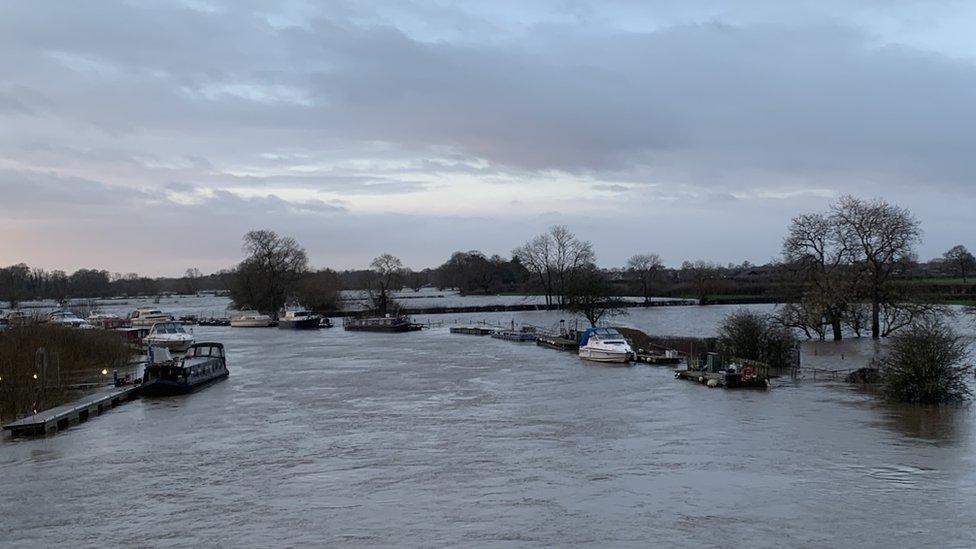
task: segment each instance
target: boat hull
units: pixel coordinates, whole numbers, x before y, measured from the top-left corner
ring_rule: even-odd
[[[148,346],[165,348],[171,351],[184,352],[189,349],[189,347],[193,345],[194,340],[159,340],[148,338],[145,341]]]
[[[231,320],[230,325],[231,327],[244,328],[266,328],[272,326],[272,320]]]
[[[278,329],[297,330],[314,330],[320,328],[320,318],[316,317],[305,317],[307,318],[295,319],[280,319],[278,325]]]
[[[403,325],[383,326],[356,326],[344,325],[344,330],[349,331],[379,332],[386,333],[397,333],[422,330],[422,326],[411,324],[401,324]]]
[[[143,385],[139,388],[139,394],[143,396],[169,396],[189,393],[213,383],[224,379],[229,376],[229,372],[225,370],[222,372],[217,372],[213,375],[208,377],[195,380],[191,383],[181,382],[165,379],[157,379]]]
[[[578,353],[580,358],[585,360],[604,363],[630,363],[630,353],[626,351],[614,351],[581,347]]]

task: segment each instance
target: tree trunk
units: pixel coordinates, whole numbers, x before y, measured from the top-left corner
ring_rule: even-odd
[[[880,305],[879,301],[876,297],[872,302],[872,339],[880,339]]]
[[[833,337],[834,341],[842,341],[843,337],[841,325],[841,320],[838,316],[834,316],[831,323],[833,333]]]

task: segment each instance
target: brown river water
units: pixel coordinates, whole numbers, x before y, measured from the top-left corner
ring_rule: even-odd
[[[199,340],[218,340],[227,344],[231,378],[188,396],[137,400],[51,438],[0,440],[0,547],[105,546],[212,547],[382,546],[845,547],[975,547],[976,543],[976,417],[971,407],[914,408],[885,405],[869,394],[837,382],[779,379],[769,391],[712,390],[675,379],[669,367],[608,367],[581,362],[575,355],[524,344],[447,333],[454,321],[518,319],[548,326],[559,318],[553,313],[498,314],[423,317],[448,324],[408,335],[353,333],[338,328],[308,333],[264,329],[194,328]],[[635,311],[620,322],[658,333],[709,335],[728,308],[681,308]],[[870,342],[807,345],[808,359],[843,367],[870,352]]]

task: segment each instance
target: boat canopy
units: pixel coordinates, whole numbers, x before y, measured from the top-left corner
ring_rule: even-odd
[[[585,346],[591,337],[598,339],[613,339],[618,338],[623,339],[623,336],[614,328],[599,327],[597,328],[588,328],[580,337],[579,346]]]
[[[224,348],[223,344],[214,342],[204,342],[192,345],[187,351],[185,356],[188,358],[195,357],[224,357]]]

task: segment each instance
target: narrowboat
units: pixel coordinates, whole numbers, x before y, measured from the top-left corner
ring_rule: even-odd
[[[229,373],[227,368],[224,347],[221,343],[206,342],[192,345],[182,358],[157,362],[151,359],[144,371],[140,393],[147,396],[162,396],[187,393],[210,383],[227,377]],[[166,356],[165,350],[159,353]]]
[[[416,331],[423,329],[422,325],[412,323],[408,317],[404,316],[388,316],[384,317],[352,318],[344,319],[343,328],[348,331],[396,332]]]

